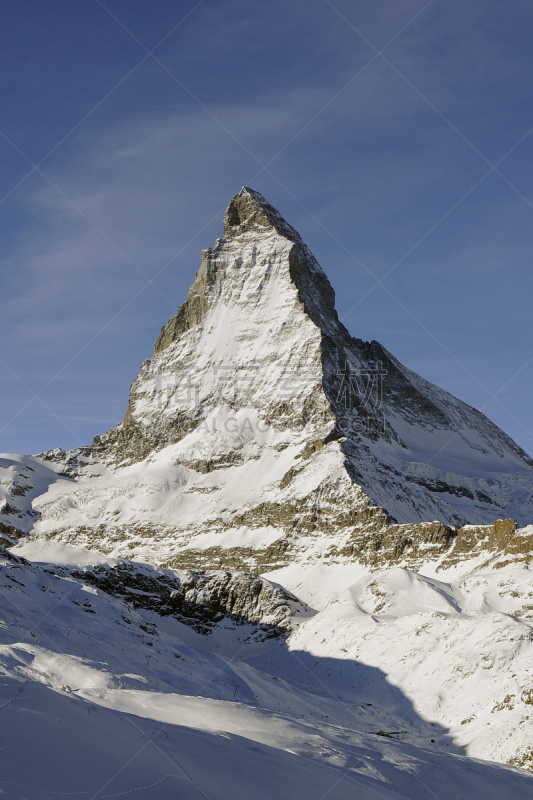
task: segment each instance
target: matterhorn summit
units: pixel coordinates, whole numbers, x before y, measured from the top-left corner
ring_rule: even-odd
[[[403,559],[415,567],[421,555],[458,559],[465,549],[486,548],[520,553],[527,549],[515,530],[533,519],[533,462],[515,443],[483,415],[403,366],[381,344],[352,338],[335,311],[333,288],[302,238],[258,192],[244,187],[230,202],[224,218],[224,237],[202,252],[202,261],[187,300],[160,332],[151,358],[144,362],[132,386],[124,422],[80,450],[47,452],[38,463],[39,492],[34,489],[27,464],[20,463],[18,485],[31,494],[10,494],[2,519],[7,535],[29,532],[166,565],[274,569],[296,558],[358,559],[377,566]],[[477,533],[463,526],[479,526]]]

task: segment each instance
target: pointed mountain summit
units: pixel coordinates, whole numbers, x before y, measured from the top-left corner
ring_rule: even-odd
[[[202,265],[191,288],[187,302],[179,309],[176,315],[162,330],[155,347],[155,354],[164,349],[187,329],[201,322],[209,306],[208,297],[211,292],[210,288],[219,280],[224,280],[229,254],[246,248],[247,239],[254,238],[249,266],[257,266],[259,241],[278,237],[293,244],[288,253],[288,259],[283,266],[288,272],[287,278],[296,286],[308,313],[318,325],[327,323],[328,317],[336,317],[334,305],[334,292],[327,278],[299,235],[263,197],[256,191],[243,187],[230,203],[224,215],[224,239],[219,239],[215,248],[203,251]],[[235,262],[238,266],[244,263],[242,255],[236,255]],[[263,272],[266,278],[270,277],[270,269]],[[269,292],[275,291],[277,287],[271,286]],[[254,273],[250,273],[249,278],[257,277]],[[271,264],[271,260],[267,255],[267,264]]]
[[[37,533],[165,564],[271,569],[297,558],[361,559],[376,565],[401,559],[417,564],[421,556],[462,558],[462,551],[486,547],[525,553],[530,540],[516,533],[513,517],[521,526],[533,521],[533,463],[526,453],[482,414],[404,367],[378,343],[352,338],[335,311],[334,292],[319,264],[299,235],[258,192],[244,187],[230,202],[224,218],[224,237],[202,252],[202,261],[187,299],[161,331],[150,359],[144,362],[132,386],[124,422],[94,440],[92,446],[71,452],[53,451],[44,457],[72,479],[56,480],[33,504],[32,513],[41,515],[33,528]],[[457,532],[465,523],[479,527]]]

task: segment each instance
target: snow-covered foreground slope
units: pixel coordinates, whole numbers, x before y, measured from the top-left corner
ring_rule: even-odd
[[[234,709],[243,716],[239,733],[227,732],[224,718],[217,732],[211,732],[202,715],[197,712],[193,729],[182,726],[177,718],[163,724],[154,721],[149,708],[143,707],[140,717],[134,703],[126,712],[81,701],[40,685],[7,678],[0,685],[1,713],[11,735],[2,755],[1,789],[5,797],[35,800],[71,796],[92,798],[141,797],[147,800],[235,800],[239,798],[310,800],[350,800],[359,796],[369,800],[423,800],[467,797],[472,800],[499,800],[503,797],[524,800],[532,795],[533,779],[509,769],[457,757],[442,756],[378,738],[303,725],[283,718],[270,716],[271,725],[257,733],[247,720],[244,709]]]
[[[462,564],[463,574],[456,568],[449,577],[449,582],[397,568],[361,576],[354,567],[333,568],[328,587],[328,568],[322,568],[323,587],[318,583],[316,569],[286,569],[269,575],[273,579],[283,582],[323,610],[299,626],[289,639],[289,647],[322,657],[344,659],[347,663],[360,662],[383,670],[391,684],[399,688],[420,716],[445,727],[456,744],[462,745],[471,756],[533,767],[533,573],[526,567],[512,565],[495,571],[476,568],[469,574]]]
[[[226,615],[205,635],[174,617],[138,607],[88,582],[96,566],[109,569],[103,557],[58,545],[39,551],[36,542],[25,549],[37,561],[25,562],[5,551],[0,561],[0,788],[7,797],[35,799],[71,794],[82,797],[140,796],[157,800],[174,797],[220,800],[254,796],[266,800],[280,797],[342,800],[359,796],[375,800],[446,798],[493,799],[531,797],[533,778],[530,773],[466,757],[471,744],[460,743],[434,713],[385,672],[388,664],[372,665],[387,651],[376,637],[376,653],[356,658],[342,649],[373,638],[362,610],[370,578],[358,583],[340,603],[332,603],[316,615],[303,614],[290,637],[258,635],[258,625]],[[448,614],[455,601],[446,586],[411,575],[390,574],[389,620],[406,619],[413,610],[413,595],[426,605],[431,596],[436,614]],[[424,698],[437,692],[420,681]],[[138,588],[146,607],[149,592]],[[139,566],[140,576],[151,574],[149,568]],[[334,627],[333,634],[323,629],[327,622]],[[498,594],[494,585],[485,594]],[[524,729],[519,743],[528,738]]]

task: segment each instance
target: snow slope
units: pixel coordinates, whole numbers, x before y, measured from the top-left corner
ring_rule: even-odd
[[[417,713],[444,726],[457,744],[462,745],[471,756],[497,760],[533,767],[533,620],[533,583],[531,571],[526,567],[509,566],[496,572],[478,570],[447,582],[399,568],[371,573],[333,595],[318,614],[300,625],[289,640],[289,647],[312,653],[319,658],[330,657],[377,667],[386,673],[389,681],[411,700]],[[284,582],[301,590],[305,576],[296,581]],[[283,574],[274,573],[276,580],[284,580]]]
[[[343,659],[317,658],[309,649],[301,651],[279,639],[257,642],[249,638],[250,627],[228,618],[208,637],[171,618],[137,611],[114,597],[46,563],[47,553],[33,548],[38,562],[25,562],[4,552],[0,562],[1,623],[0,628],[0,790],[8,797],[42,800],[49,796],[112,797],[133,795],[160,800],[171,797],[219,799],[253,796],[265,800],[281,797],[343,800],[357,796],[379,800],[426,798],[530,798],[533,778],[528,772],[465,757],[440,725],[422,719],[404,696],[387,684],[376,668],[364,667],[367,679],[351,689],[353,673],[347,681]],[[88,566],[89,554],[63,547],[61,560]],[[391,706],[368,706],[371,688],[380,688]],[[403,730],[404,741],[377,734]]]
[[[35,510],[33,503],[40,496],[46,493],[52,484],[58,483],[60,487],[59,491],[66,491],[69,479],[60,475],[60,468],[51,463],[35,457],[10,454],[0,454],[0,543],[3,537],[7,543],[12,542],[22,535],[30,532],[39,516],[39,512]]]

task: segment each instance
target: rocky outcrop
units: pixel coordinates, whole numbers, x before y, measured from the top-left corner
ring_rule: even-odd
[[[453,545],[457,532],[454,528],[446,526],[439,522],[428,522],[428,523],[393,525],[382,525],[373,531],[371,525],[360,524],[344,546],[338,550],[338,554],[361,562],[374,569],[380,569],[395,564],[402,563],[411,568],[426,561],[436,560],[447,553]],[[377,514],[376,522],[383,522],[382,514]],[[334,551],[330,551],[329,556],[333,557]]]
[[[437,560],[439,569],[446,569],[464,561],[482,558],[483,563],[498,567],[512,562],[529,564],[533,562],[533,525],[521,530],[514,519],[496,520],[492,525],[466,526],[459,529],[438,522],[414,524],[390,525],[386,524],[382,509],[376,509],[376,526],[361,523],[342,548],[331,548],[327,555],[332,559],[344,556],[358,561],[373,569],[380,569],[399,564],[417,570],[425,563]]]
[[[20,539],[26,536],[24,532],[11,525],[7,525],[4,523],[0,523],[0,545],[7,547],[13,546]]]
[[[0,558],[11,566],[26,569],[38,574],[41,569],[49,575],[72,579],[94,587],[106,595],[116,598],[135,609],[153,612],[161,616],[171,616],[203,635],[208,635],[220,624],[251,626],[249,637],[259,640],[286,636],[292,630],[295,620],[310,616],[313,612],[308,606],[282,587],[254,574],[223,571],[214,571],[157,569],[144,564],[121,561],[114,564],[100,564],[78,568],[50,564],[45,566],[33,564],[0,545]],[[24,581],[19,580],[19,585],[24,586]]]
[[[400,565],[416,571],[433,562],[442,570],[470,560],[479,560],[484,565],[504,566],[510,562],[528,564],[533,563],[533,526],[519,529],[515,520],[496,520],[492,525],[455,527],[444,525],[438,521],[414,524],[392,524],[383,508],[371,506],[346,514],[341,511],[335,523],[325,528],[324,519],[316,508],[273,507],[261,509],[265,517],[260,517],[260,506],[252,511],[258,530],[277,527],[277,538],[261,547],[234,546],[230,543],[232,530],[239,527],[243,519],[214,523],[209,533],[219,538],[220,544],[198,548],[190,532],[133,525],[124,528],[101,526],[97,528],[77,528],[62,535],[63,541],[111,554],[120,551],[122,555],[136,560],[154,553],[152,542],[155,538],[158,543],[156,559],[163,567],[181,570],[218,570],[267,574],[297,561],[311,563],[319,559],[325,564],[359,562],[374,571]],[[252,524],[252,515],[247,521]]]
[[[478,526],[465,526],[459,530],[454,541],[454,545],[442,566],[452,566],[467,559],[482,557],[498,568],[510,562],[529,564],[533,562],[533,525],[520,529],[514,519],[495,520],[494,525]]]
[[[171,616],[205,635],[211,633],[214,627],[228,617],[236,624],[251,624],[258,627],[254,634],[265,638],[287,634],[291,630],[295,614],[310,614],[310,609],[293,595],[284,589],[257,575],[222,571],[205,572],[196,570],[182,571],[158,570],[121,561],[117,566],[100,565],[71,572],[73,576],[132,605],[136,609],[143,609],[155,612],[162,616]]]

